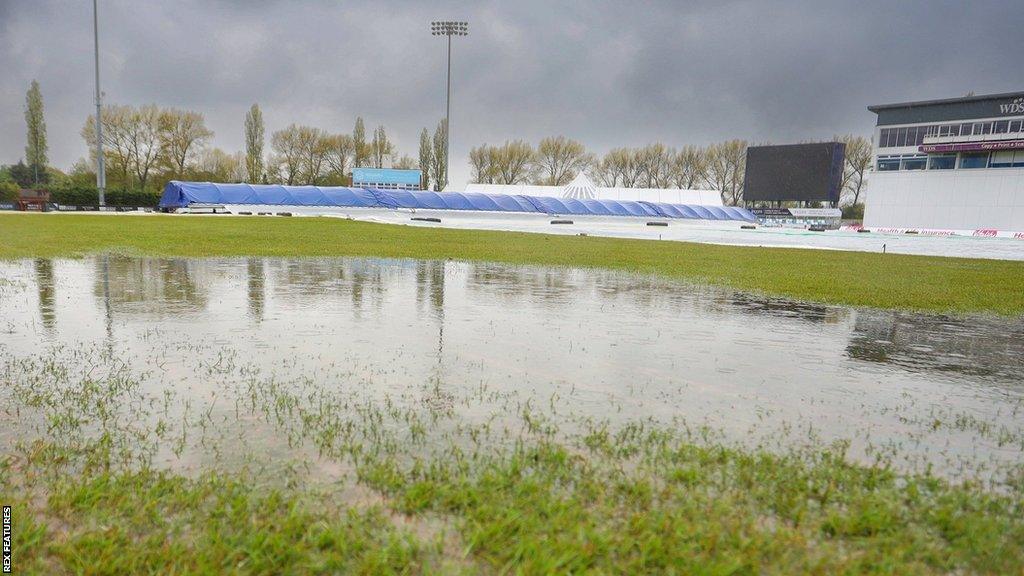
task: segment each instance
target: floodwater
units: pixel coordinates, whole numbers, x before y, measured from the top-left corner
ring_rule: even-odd
[[[962,318],[806,304],[613,272],[456,262],[370,259],[171,259],[99,256],[78,260],[27,260],[0,262],[0,358],[0,398],[16,359],[57,357],[95,371],[98,357],[116,358],[136,373],[154,396],[174,394],[192,414],[221,415],[220,424],[250,449],[285,454],[289,446],[261,418],[238,418],[238,397],[255,378],[294,381],[400,405],[447,405],[456,421],[479,422],[504,418],[512,398],[516,407],[532,406],[569,422],[580,419],[706,426],[728,442],[797,445],[850,440],[854,457],[870,462],[879,454],[898,455],[899,466],[912,471],[930,467],[949,477],[1001,476],[1024,460],[1024,320],[978,316]],[[216,458],[197,446],[190,451],[160,454],[165,466],[189,468]],[[0,429],[0,448],[32,432],[27,415]]]

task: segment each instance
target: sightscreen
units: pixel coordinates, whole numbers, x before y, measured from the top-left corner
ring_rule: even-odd
[[[745,201],[811,201],[838,202],[846,144],[838,142],[805,144],[762,146],[749,147],[747,152],[744,191],[743,196]]]

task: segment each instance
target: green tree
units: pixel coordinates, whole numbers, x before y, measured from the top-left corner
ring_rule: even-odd
[[[369,148],[367,147],[364,123],[362,117],[357,117],[352,137],[354,149],[354,155],[353,168],[366,167],[369,157]]]
[[[28,188],[32,186],[34,178],[32,170],[24,162],[19,160],[17,164],[12,165],[8,167],[7,171],[11,179],[21,188]]]
[[[16,183],[8,181],[0,181],[0,202],[12,203],[18,200],[20,187]]]
[[[263,154],[265,134],[265,127],[261,111],[258,105],[254,103],[246,115],[245,120],[245,132],[246,152],[245,165],[249,183],[257,183],[265,180],[264,170],[265,171]]]
[[[27,144],[25,150],[26,160],[33,173],[33,180],[35,184],[45,183],[48,147],[47,142],[43,100],[38,82],[33,80],[26,95],[25,117],[27,126]]]
[[[383,126],[378,126],[374,133],[371,145],[371,158],[376,168],[383,168],[386,160],[393,162],[395,154],[394,144],[390,142]]]
[[[435,191],[443,191],[448,182],[447,165],[447,127],[446,120],[442,119],[435,130],[433,137],[433,145],[431,173],[431,177],[434,181],[434,187]]]
[[[420,135],[419,156],[419,169],[421,170],[422,178],[421,186],[423,190],[429,190],[430,186],[430,175],[433,153],[430,136],[429,132],[427,128],[423,128]]]

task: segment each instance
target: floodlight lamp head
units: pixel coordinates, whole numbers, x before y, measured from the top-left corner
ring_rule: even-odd
[[[432,35],[441,36],[439,35],[454,36],[464,36],[468,35],[468,23],[463,21],[433,21],[431,24],[431,31]]]

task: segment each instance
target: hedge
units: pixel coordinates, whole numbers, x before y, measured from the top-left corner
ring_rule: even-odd
[[[161,193],[137,190],[122,190],[115,189],[105,191],[105,205],[112,206],[155,207],[159,204]],[[85,206],[95,206],[99,204],[98,193],[97,189],[92,187],[75,187],[67,189],[51,190],[51,202],[62,205]]]
[[[19,198],[19,193],[20,187],[16,184],[12,182],[8,182],[0,181],[0,202],[12,203],[17,201]]]

